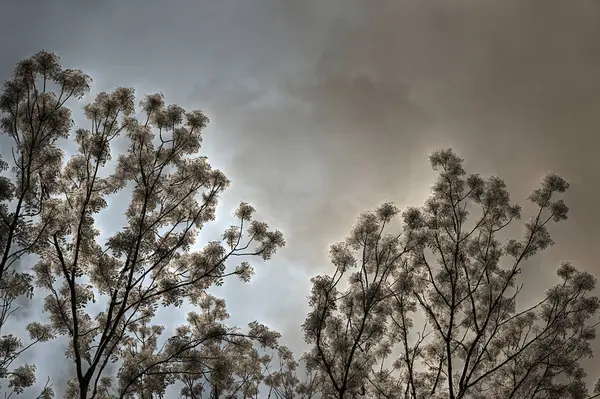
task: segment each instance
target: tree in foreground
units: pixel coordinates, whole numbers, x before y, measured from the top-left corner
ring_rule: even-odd
[[[222,240],[209,242],[200,250],[193,250],[199,230],[214,219],[218,196],[230,185],[223,173],[210,167],[207,158],[197,155],[208,119],[201,111],[187,111],[176,105],[166,105],[161,94],[148,95],[141,103],[141,113],[136,114],[133,88],[118,88],[111,93],[101,93],[83,109],[89,126],[75,130],[77,153],[63,163],[64,153],[59,147],[59,139],[69,139],[73,124],[66,102],[73,98],[81,99],[90,89],[91,78],[78,70],[62,69],[56,55],[43,51],[19,63],[12,79],[5,84],[0,100],[3,133],[13,140],[13,179],[4,176],[0,182],[0,248],[2,252],[0,283],[7,310],[0,311],[0,323],[10,316],[10,300],[32,291],[32,275],[17,273],[13,265],[25,253],[39,257],[34,267],[36,286],[47,294],[43,305],[50,324],[33,323],[28,327],[32,342],[48,340],[56,336],[68,336],[69,344],[66,355],[74,363],[74,378],[64,390],[70,398],[161,398],[168,386],[178,381],[185,385],[182,395],[198,399],[203,391],[215,398],[241,391],[245,397],[256,397],[257,385],[262,381],[265,359],[260,356],[256,346],[276,349],[279,335],[258,323],[251,323],[247,330],[227,327],[225,302],[206,293],[211,286],[221,285],[226,277],[235,275],[247,282],[254,272],[248,260],[256,256],[268,261],[284,242],[281,232],[269,230],[268,224],[252,219],[254,208],[242,202],[235,214],[238,222],[223,233]],[[9,379],[8,387],[20,392],[35,382],[33,367],[7,368],[25,346],[18,339],[2,337],[1,377]],[[111,203],[111,214],[125,214],[125,227],[113,222],[114,234],[101,244],[96,220],[108,204],[108,197],[124,190],[130,190],[130,205],[120,209],[118,200]],[[153,322],[159,306],[179,307],[186,301],[196,308],[172,337],[161,338],[165,328]],[[112,148],[117,140],[126,150],[112,161]],[[117,367],[116,376],[106,371]],[[46,388],[44,397],[54,396]]]
[[[600,397],[600,382],[590,394],[585,383],[586,374],[578,362],[592,354],[591,343],[595,337],[594,320],[600,301],[592,295],[597,280],[588,273],[564,262],[557,270],[560,283],[548,290],[537,304],[527,306],[517,301],[523,286],[518,277],[527,259],[552,245],[548,226],[566,220],[568,208],[558,197],[569,185],[556,174],[549,174],[528,199],[536,206],[536,213],[524,225],[524,236],[518,239],[504,239],[507,227],[521,216],[521,207],[511,204],[504,182],[496,177],[486,178],[464,172],[462,160],[448,149],[430,155],[431,166],[440,174],[424,207],[407,209],[402,215],[403,222],[398,233],[390,233],[394,218],[400,211],[388,202],[373,212],[363,214],[345,242],[332,246],[330,251],[334,274],[314,277],[310,303],[311,309],[302,328],[311,349],[304,355],[308,368],[317,374],[324,398],[351,398],[358,397],[411,399],[430,398],[470,399],[585,398]]]

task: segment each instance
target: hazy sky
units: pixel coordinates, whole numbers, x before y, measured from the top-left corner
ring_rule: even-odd
[[[234,323],[242,324],[257,318],[280,330],[292,348],[299,350],[303,344],[299,325],[304,319],[310,276],[329,268],[325,256],[329,244],[343,238],[359,213],[389,199],[401,206],[418,204],[425,198],[434,175],[429,169],[426,157],[431,150],[451,146],[463,157],[470,172],[499,175],[506,180],[514,200],[521,202],[547,170],[557,171],[573,185],[566,199],[571,210],[568,222],[552,231],[557,245],[528,265],[524,274],[529,297],[538,295],[554,282],[555,267],[565,259],[600,275],[594,254],[599,241],[600,129],[600,3],[595,0],[492,0],[210,0],[112,0],[108,1],[64,0],[45,1],[0,0],[0,74],[6,80],[16,62],[42,49],[59,53],[65,66],[80,68],[94,77],[94,90],[109,90],[119,85],[136,87],[138,95],[162,91],[169,102],[204,110],[212,120],[205,137],[207,156],[232,179],[232,186],[218,211],[226,218],[240,199],[251,202],[272,225],[283,230],[289,245],[272,262],[258,269],[253,285],[228,284],[223,288]],[[231,222],[222,218],[218,228]]]

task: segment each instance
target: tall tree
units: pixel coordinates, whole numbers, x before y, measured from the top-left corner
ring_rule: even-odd
[[[28,256],[43,247],[48,231],[48,225],[39,221],[41,213],[49,211],[45,208],[46,188],[54,188],[58,182],[62,156],[62,152],[56,145],[57,140],[67,137],[71,124],[70,111],[64,105],[70,98],[80,98],[89,88],[89,77],[78,70],[61,69],[54,54],[42,52],[17,64],[13,78],[5,83],[0,98],[0,132],[12,141],[12,167],[9,171],[9,163],[0,158],[0,217],[0,330],[2,334],[0,340],[0,378],[9,380],[7,390],[18,394],[35,382],[35,365],[25,364],[15,368],[11,366],[22,353],[36,343],[53,337],[52,327],[35,322],[27,326],[31,340],[27,343],[13,333],[4,333],[7,323],[19,309],[17,298],[25,296],[31,297],[33,290],[33,275],[25,268],[15,267]],[[49,90],[50,82],[61,88],[59,96]]]
[[[246,349],[250,341],[275,348],[278,335],[259,323],[251,323],[247,331],[228,328],[222,323],[225,304],[207,295],[207,288],[223,284],[225,277],[235,275],[247,282],[253,273],[249,258],[270,259],[284,241],[281,232],[269,230],[268,224],[252,219],[254,208],[242,202],[234,214],[238,222],[223,233],[222,240],[209,242],[200,250],[193,250],[200,229],[214,219],[218,197],[230,183],[223,173],[210,167],[206,157],[197,155],[201,148],[202,132],[209,120],[201,111],[187,111],[176,105],[166,105],[161,94],[148,95],[141,103],[141,113],[136,115],[134,89],[120,87],[111,93],[100,93],[84,110],[89,126],[75,130],[77,153],[63,163],[64,153],[57,145],[57,139],[68,139],[73,125],[70,112],[64,103],[70,98],[80,98],[89,91],[91,79],[80,71],[61,68],[57,55],[43,51],[19,64],[12,79],[5,84],[0,104],[5,115],[2,121],[2,131],[14,139],[15,184],[4,178],[0,182],[2,200],[16,202],[12,213],[2,204],[2,283],[18,277],[30,291],[29,281],[10,271],[11,264],[23,253],[34,252],[39,258],[34,267],[36,285],[47,293],[43,310],[49,315],[50,325],[31,324],[29,328],[34,341],[46,340],[56,335],[68,336],[69,346],[66,354],[75,364],[75,377],[67,387],[67,396],[74,398],[143,398],[162,397],[168,385],[201,369],[214,388],[219,368],[211,367],[211,355],[195,356],[196,368],[182,367],[189,355],[218,349],[223,341],[242,340]],[[170,338],[161,339],[164,327],[152,323],[159,305],[178,307],[187,301],[201,311],[189,313],[187,329],[182,327]],[[124,190],[131,190],[128,207],[118,208],[119,201],[111,202],[110,213],[125,215],[125,227],[113,225],[115,233],[101,244],[96,223],[99,213],[108,206],[107,197]],[[14,372],[10,384],[31,385],[33,373],[23,377]],[[112,148],[117,140],[127,149],[112,161]],[[106,371],[110,363],[116,363],[119,372],[115,378]],[[12,283],[13,296],[18,295],[17,286]]]
[[[504,182],[496,177],[486,178],[464,172],[462,160],[449,149],[431,154],[429,163],[440,174],[424,207],[405,210],[400,234],[389,234],[389,227],[399,210],[388,202],[375,211],[363,214],[345,242],[332,246],[330,253],[335,270],[333,274],[314,277],[310,304],[312,309],[302,327],[311,349],[304,356],[309,368],[321,375],[323,397],[424,398],[474,399],[479,398],[567,398],[580,399],[600,396],[600,383],[589,394],[585,384],[586,374],[578,361],[591,355],[590,343],[594,340],[596,323],[589,321],[597,312],[600,302],[592,294],[597,281],[589,273],[564,262],[557,270],[561,283],[549,289],[539,303],[526,307],[517,301],[523,288],[519,275],[527,259],[553,244],[547,226],[566,220],[568,208],[557,196],[568,189],[568,183],[555,174],[549,174],[529,198],[538,210],[525,225],[522,239],[505,239],[507,227],[521,216],[521,207],[512,205]]]

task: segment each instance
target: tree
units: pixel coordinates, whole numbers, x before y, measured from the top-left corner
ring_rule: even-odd
[[[0,331],[4,330],[8,321],[20,309],[15,300],[24,296],[31,298],[33,291],[33,275],[16,267],[25,255],[31,254],[42,247],[47,225],[35,222],[45,209],[43,180],[53,187],[57,179],[56,171],[60,169],[61,151],[55,144],[58,139],[65,137],[70,126],[70,111],[62,105],[69,99],[81,97],[88,88],[89,78],[80,71],[60,69],[53,55],[43,52],[17,65],[13,79],[6,82],[0,97],[0,131],[11,138],[14,143],[12,154],[13,166],[13,179],[0,175]],[[21,338],[11,333],[2,335],[0,339],[0,379],[8,379],[8,392],[18,394],[35,382],[35,365],[25,364],[15,368],[11,366],[23,352],[39,342],[51,339],[53,334],[50,326],[34,322],[27,326],[31,341],[25,345]],[[46,83],[50,78],[61,87],[61,95],[57,97],[46,91]],[[37,75],[43,76],[43,88],[39,91],[34,80]],[[9,164],[0,158],[0,172],[7,172]],[[42,395],[46,395],[49,391],[45,389]]]
[[[480,398],[591,398],[600,396],[600,381],[591,395],[585,385],[586,374],[579,364],[580,359],[591,356],[596,323],[590,321],[600,306],[599,299],[591,294],[597,284],[594,276],[567,263],[562,263],[556,272],[561,282],[547,291],[543,299],[529,308],[518,303],[523,287],[518,277],[526,260],[553,244],[547,227],[566,219],[568,208],[557,196],[568,189],[569,184],[556,174],[549,174],[528,198],[538,210],[525,225],[522,239],[503,239],[507,227],[521,216],[521,207],[512,204],[504,182],[498,177],[485,178],[464,172],[462,160],[450,150],[441,150],[430,155],[430,164],[439,174],[430,197],[421,208],[409,208],[403,213],[400,234],[388,233],[399,210],[391,203],[385,203],[375,211],[363,214],[345,242],[331,246],[330,254],[335,273],[314,277],[310,302],[311,310],[302,326],[310,349],[304,356],[309,369],[319,374],[323,383],[320,389],[323,397],[423,398],[475,399]]]
[[[101,93],[83,108],[90,127],[75,130],[77,153],[63,163],[64,154],[58,145],[58,139],[69,139],[73,124],[66,100],[81,98],[90,90],[91,78],[80,71],[61,68],[57,55],[43,51],[18,64],[12,79],[5,84],[0,103],[3,112],[2,131],[13,139],[15,182],[5,177],[0,180],[0,200],[16,204],[12,213],[4,203],[1,208],[2,288],[13,297],[31,291],[31,278],[9,271],[13,262],[27,252],[39,257],[33,268],[37,287],[46,292],[44,310],[49,316],[49,324],[32,323],[29,328],[33,341],[42,341],[57,336],[68,336],[69,346],[66,354],[75,364],[75,376],[66,389],[68,398],[141,398],[162,397],[167,387],[177,381],[196,381],[200,372],[213,390],[220,389],[221,371],[209,353],[217,352],[217,363],[241,353],[250,353],[253,341],[265,347],[276,348],[278,334],[255,322],[245,331],[225,327],[223,321],[226,317],[224,302],[208,295],[206,290],[234,275],[247,282],[253,273],[249,258],[270,259],[284,243],[281,232],[269,230],[268,224],[253,219],[254,208],[243,202],[234,213],[239,222],[225,231],[221,240],[208,242],[201,250],[193,250],[199,230],[214,219],[218,197],[230,183],[224,174],[210,166],[206,157],[196,155],[201,148],[202,132],[209,120],[201,111],[187,111],[176,105],[166,105],[161,94],[149,95],[140,103],[142,114],[136,115],[134,89],[119,87],[111,93]],[[131,201],[124,211],[126,222],[124,227],[115,226],[116,233],[100,244],[96,220],[108,205],[107,197],[129,189]],[[159,305],[178,307],[187,301],[202,311],[188,314],[188,323],[169,338],[161,339],[164,327],[152,323]],[[29,370],[27,382],[13,376],[10,384],[24,387],[33,383],[33,370]],[[113,161],[111,149],[118,140],[128,148]],[[240,368],[247,371],[264,360],[259,357]],[[105,370],[112,362],[119,368],[116,378]],[[256,386],[256,371],[252,370],[251,379]],[[18,290],[12,279],[23,281]],[[228,343],[235,344],[233,349],[222,348]],[[6,290],[8,280],[14,292]],[[193,355],[194,366],[188,365]]]

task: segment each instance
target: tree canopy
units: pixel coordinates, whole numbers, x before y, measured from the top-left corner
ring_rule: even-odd
[[[201,250],[193,249],[200,229],[214,219],[218,197],[230,183],[222,172],[211,167],[206,157],[198,155],[207,118],[201,111],[187,111],[176,105],[166,105],[161,93],[147,96],[140,102],[141,114],[136,114],[134,89],[119,87],[111,93],[100,93],[83,110],[90,125],[75,130],[76,153],[65,162],[59,139],[69,139],[73,124],[66,102],[71,98],[80,99],[89,91],[91,78],[79,70],[62,69],[55,54],[42,51],[17,65],[13,79],[6,82],[0,101],[3,133],[13,139],[13,178],[1,178],[1,278],[4,303],[1,326],[12,314],[13,299],[36,288],[45,293],[44,308],[49,323],[31,322],[27,327],[31,344],[58,336],[70,337],[66,357],[75,363],[75,376],[68,384],[66,396],[76,398],[151,397],[164,394],[166,387],[183,377],[191,393],[199,391],[197,379],[209,380],[213,391],[226,393],[236,389],[251,393],[256,390],[256,378],[261,360],[253,343],[274,349],[279,335],[260,323],[251,323],[246,330],[228,327],[224,322],[228,316],[224,301],[207,294],[207,289],[234,275],[247,282],[252,276],[251,257],[271,258],[284,243],[281,232],[269,229],[268,224],[253,219],[254,207],[242,202],[234,214],[238,221],[224,232],[221,241],[207,242]],[[18,393],[34,382],[34,365],[24,365],[10,370],[10,364],[25,347],[20,338],[10,335],[2,337],[2,377],[9,379],[8,387]],[[127,223],[100,245],[96,218],[107,205],[108,196],[129,189],[130,204],[122,209]],[[158,306],[180,307],[185,301],[196,308],[174,335],[157,344],[164,327],[152,323]],[[25,254],[35,254],[38,261],[26,272],[18,273],[12,265]],[[116,139],[125,138],[126,150],[113,161],[111,147]],[[103,372],[110,363],[119,364],[116,377]]]
[[[317,373],[325,397],[422,398],[476,399],[481,398],[590,398],[585,382],[586,374],[578,361],[592,355],[590,343],[595,339],[596,316],[600,302],[593,294],[596,284],[594,276],[567,263],[562,263],[556,271],[562,282],[550,289],[536,305],[525,307],[517,301],[524,287],[518,277],[526,260],[553,244],[547,227],[567,219],[568,208],[559,197],[570,185],[556,174],[549,174],[528,198],[538,210],[524,225],[524,235],[519,238],[503,238],[505,229],[521,217],[521,207],[511,203],[504,181],[497,177],[484,178],[465,172],[462,160],[450,150],[439,150],[430,156],[431,167],[440,173],[428,199],[422,207],[405,209],[399,231],[391,232],[392,221],[401,212],[392,203],[385,203],[374,211],[363,214],[345,241],[332,246],[330,252],[334,273],[314,277],[310,303],[312,309],[302,327],[311,349],[305,356],[309,369]],[[592,397],[600,396],[599,383]]]
[[[522,207],[512,203],[504,181],[496,176],[487,178],[465,172],[462,160],[451,150],[440,150],[430,155],[430,164],[439,173],[426,204],[401,211],[390,202],[361,215],[346,240],[330,247],[332,273],[313,277],[309,301],[310,311],[302,325],[308,351],[298,359],[280,340],[280,334],[255,320],[245,328],[227,325],[229,316],[225,301],[209,291],[234,276],[248,283],[254,273],[253,259],[270,260],[285,243],[281,232],[254,218],[255,208],[242,201],[232,215],[236,221],[215,241],[199,242],[199,230],[214,221],[219,198],[230,181],[202,155],[202,134],[209,121],[203,112],[166,103],[162,93],[147,95],[137,104],[133,88],[120,87],[100,94],[82,108],[87,126],[75,126],[69,104],[84,99],[91,90],[91,78],[82,71],[63,68],[55,54],[43,51],[19,63],[0,94],[1,131],[12,144],[0,162],[0,389],[8,396],[54,398],[58,390],[68,399],[162,398],[175,386],[181,398],[443,398],[457,399],[600,398],[600,383],[590,392],[580,360],[591,355],[600,300],[593,295],[597,279],[584,270],[564,262],[555,270],[561,281],[530,307],[519,302],[519,295],[525,287],[519,276],[527,260],[553,244],[548,228],[567,219],[568,208],[560,197],[570,185],[558,175],[550,173],[529,197],[536,210],[524,225],[523,237],[509,238],[506,229],[521,218]],[[23,352],[60,338],[66,343],[64,362],[72,365],[73,373],[60,388],[50,378],[40,392],[35,391],[37,366],[20,361]],[[27,323],[25,337],[14,332],[22,302],[35,296],[43,296],[44,319]],[[171,331],[155,319],[160,307],[183,308],[178,325]],[[120,192],[130,199],[128,205],[112,200]],[[98,220],[112,229],[102,238]],[[65,153],[75,143],[74,154]]]

